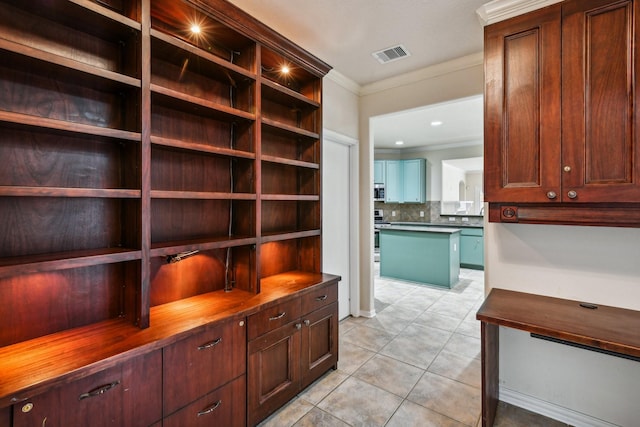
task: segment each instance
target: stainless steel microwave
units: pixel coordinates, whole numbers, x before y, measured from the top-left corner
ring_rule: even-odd
[[[382,183],[374,183],[374,201],[385,201],[385,185]]]

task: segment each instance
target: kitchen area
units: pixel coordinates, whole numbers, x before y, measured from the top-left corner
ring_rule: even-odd
[[[448,288],[453,288],[459,281],[460,268],[484,270],[484,218],[482,177],[483,173],[482,140],[471,137],[467,144],[406,147],[398,141],[393,142],[394,147],[376,147],[374,161],[374,261],[379,264],[381,277]],[[473,120],[473,114],[481,105],[482,96],[428,108],[421,112],[429,117],[420,117],[421,122],[433,123],[436,118],[448,117],[436,126],[429,126],[422,139],[434,138],[429,133],[437,133],[449,126],[464,128],[460,121],[468,120],[470,129],[477,125]],[[393,117],[394,125],[402,125],[402,119]],[[446,140],[446,135],[442,135],[437,140],[441,142]],[[382,122],[380,127],[390,126]],[[482,132],[480,127],[475,132]],[[454,116],[456,123],[451,122]]]

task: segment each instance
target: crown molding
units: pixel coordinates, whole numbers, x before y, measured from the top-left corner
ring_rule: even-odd
[[[347,90],[354,94],[359,96],[361,92],[361,86],[357,83],[336,70],[332,69],[325,77],[330,80]]]
[[[366,85],[361,88],[360,95],[364,96],[391,89],[412,84],[420,81],[425,80],[483,64],[483,52],[472,54],[407,73],[385,79]]]
[[[484,25],[488,25],[541,8],[563,1],[564,0],[492,0],[479,8],[475,11]]]

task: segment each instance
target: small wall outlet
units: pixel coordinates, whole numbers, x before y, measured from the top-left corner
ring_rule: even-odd
[[[396,215],[396,211],[392,211],[392,217],[395,217]]]
[[[420,211],[420,217],[424,217],[425,216],[424,211]]]
[[[461,222],[468,222],[469,220],[469,218],[465,217],[464,216],[461,220],[463,221]]]
[[[455,219],[457,218],[453,217],[448,217],[449,222],[455,222]]]

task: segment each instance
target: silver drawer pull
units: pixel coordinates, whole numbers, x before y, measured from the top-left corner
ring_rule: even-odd
[[[214,404],[207,408],[203,410],[198,412],[197,415],[199,417],[210,413],[214,411],[221,405],[222,401],[221,399]]]
[[[269,317],[269,321],[279,320],[279,319],[283,318],[286,314],[286,312],[283,312],[275,316],[271,317]]]
[[[328,298],[328,294],[327,296],[326,294],[316,298],[316,301],[324,301]]]
[[[218,338],[218,339],[212,341],[208,343],[198,346],[198,350],[203,350],[211,348],[219,344],[222,340],[222,338]]]
[[[78,399],[79,401],[82,400],[93,397],[98,396],[103,394],[120,384],[119,380],[111,383],[100,386],[88,392],[84,393],[81,394]]]

